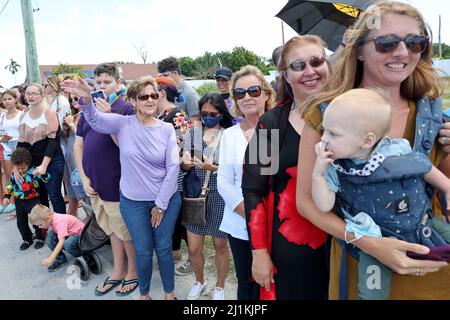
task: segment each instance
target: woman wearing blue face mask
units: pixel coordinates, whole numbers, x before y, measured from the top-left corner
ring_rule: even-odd
[[[221,95],[216,93],[210,93],[202,97],[199,102],[199,107],[202,126],[193,128],[186,136],[183,149],[182,168],[187,171],[194,166],[196,174],[200,177],[202,186],[207,172],[211,171],[208,187],[209,191],[207,201],[206,225],[184,224],[187,230],[188,241],[189,259],[196,276],[196,280],[187,296],[187,300],[197,300],[206,288],[207,284],[203,272],[204,266],[203,245],[205,236],[212,236],[216,255],[217,282],[213,291],[213,300],[224,300],[224,285],[229,266],[229,251],[227,243],[227,234],[219,230],[223,215],[225,204],[217,189],[217,174],[219,158],[220,140],[223,130],[233,125],[233,120]]]

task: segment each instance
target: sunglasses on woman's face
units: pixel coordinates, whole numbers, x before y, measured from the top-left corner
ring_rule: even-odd
[[[137,97],[138,100],[141,101],[147,101],[150,97],[153,100],[157,100],[159,98],[159,94],[157,93],[153,93],[149,94],[139,94]]]
[[[391,52],[398,48],[400,42],[404,42],[405,46],[410,52],[415,54],[422,53],[426,49],[429,42],[429,37],[425,35],[410,35],[405,37],[401,37],[394,35],[386,35],[364,40],[364,44],[374,40],[375,50],[380,53],[386,53]]]
[[[293,71],[299,72],[303,71],[306,67],[308,62],[313,69],[318,68],[324,64],[326,60],[325,57],[315,56],[311,58],[310,57],[309,61],[303,60],[297,60],[293,62],[289,65],[289,69]]]
[[[73,97],[71,97],[71,102],[78,102],[79,98],[75,96]]]
[[[242,88],[236,88],[233,90],[233,94],[236,99],[239,100],[243,99],[248,92],[249,96],[255,98],[260,96],[262,92],[262,90],[260,86],[254,85],[256,86],[251,86],[246,90]]]

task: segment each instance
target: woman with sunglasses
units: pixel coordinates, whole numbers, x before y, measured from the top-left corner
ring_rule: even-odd
[[[121,172],[120,185],[120,212],[130,233],[136,253],[137,274],[141,300],[149,300],[150,284],[153,270],[152,265],[153,252],[155,249],[166,300],[175,300],[174,289],[174,266],[172,252],[172,234],[177,217],[181,199],[177,189],[177,181],[179,170],[179,157],[175,131],[172,125],[156,118],[158,94],[158,88],[154,79],[146,78],[134,81],[128,86],[127,95],[129,101],[136,109],[136,114],[128,116],[110,113],[99,113],[91,100],[91,91],[89,85],[82,79],[75,81],[67,80],[63,82],[62,87],[68,92],[82,98],[80,105],[85,118],[93,129],[101,133],[114,135],[118,137],[120,153]],[[128,284],[134,281],[130,280]]]
[[[275,93],[259,69],[253,66],[246,66],[232,75],[230,87],[234,114],[245,120],[224,131],[221,141],[217,182],[218,190],[225,202],[225,208],[222,221],[219,229],[227,234],[232,254],[238,281],[237,296],[238,300],[254,300],[259,299],[259,286],[252,278],[251,268],[252,264],[252,254],[245,219],[244,201],[241,188],[242,174],[242,166],[247,145],[254,132],[260,116],[273,107],[275,98]]]
[[[280,80],[278,87],[277,107],[267,112],[261,117],[245,154],[243,170],[242,186],[249,237],[253,255],[252,274],[254,279],[260,286],[260,298],[285,300],[294,299],[323,299],[327,298],[326,234],[314,226],[298,213],[295,205],[296,193],[295,187],[297,178],[297,158],[299,141],[302,139],[303,121],[299,115],[301,108],[308,97],[321,91],[330,73],[325,57],[325,50],[322,40],[316,36],[307,35],[292,38],[284,45],[278,65]]]
[[[61,141],[62,146],[64,147],[66,164],[64,170],[64,181],[67,193],[69,206],[66,212],[71,215],[77,216],[77,213],[80,199],[87,198],[86,193],[78,194],[74,189],[70,181],[71,174],[76,168],[74,150],[75,136],[78,122],[80,118],[80,107],[78,104],[78,97],[72,94],[68,94],[68,100],[70,104],[71,113],[63,118]]]
[[[211,171],[208,187],[209,191],[206,203],[206,225],[202,226],[194,224],[183,223],[187,230],[189,257],[190,262],[195,274],[196,279],[187,296],[187,300],[197,300],[206,288],[207,283],[204,277],[204,260],[203,249],[205,236],[211,236],[212,238],[216,255],[215,259],[217,274],[217,279],[213,294],[213,300],[224,300],[224,286],[229,267],[229,250],[227,244],[227,235],[218,229],[222,220],[225,204],[217,189],[217,172],[219,164],[220,144],[220,138],[223,130],[233,125],[233,119],[221,95],[217,93],[210,93],[203,96],[199,102],[200,115],[202,126],[192,128],[186,136],[183,149],[182,168],[187,171],[193,167],[203,186],[207,171]]]
[[[314,147],[320,140],[322,132],[321,124],[323,108],[337,96],[353,88],[378,88],[387,93],[389,101],[393,108],[392,126],[388,135],[392,138],[406,138],[416,150],[425,150],[433,164],[448,176],[450,172],[449,160],[438,140],[437,133],[442,122],[439,78],[432,65],[432,47],[424,19],[418,10],[406,3],[382,1],[367,9],[355,24],[348,44],[341,51],[331,78],[324,93],[320,94],[309,103],[304,114],[306,124],[299,153],[298,190],[297,206],[302,215],[319,227],[335,237],[331,243],[330,270],[330,299],[357,299],[358,261],[349,253],[351,249],[344,242],[338,243],[337,239],[351,241],[353,245],[371,255],[394,271],[390,299],[450,299],[450,288],[447,280],[450,275],[450,269],[445,262],[415,260],[408,257],[405,252],[427,253],[430,249],[418,244],[412,244],[392,238],[384,237],[379,238],[363,237],[356,239],[352,232],[345,237],[346,223],[334,212],[320,212],[314,205],[311,195],[312,169],[316,159]],[[424,130],[415,126],[418,121],[425,121],[436,128]],[[429,119],[416,116],[420,110],[431,113]],[[435,213],[441,211],[437,208],[433,208]],[[344,248],[346,252],[342,258]],[[377,27],[373,28],[375,22]]]

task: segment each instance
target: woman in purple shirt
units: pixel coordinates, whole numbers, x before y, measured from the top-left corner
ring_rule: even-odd
[[[175,298],[174,291],[174,272],[172,250],[172,235],[181,202],[181,198],[177,190],[177,179],[179,171],[179,157],[175,131],[172,125],[155,118],[156,114],[158,94],[156,82],[150,78],[134,81],[128,88],[127,95],[130,102],[136,109],[136,114],[128,116],[114,114],[98,113],[91,99],[89,86],[82,78],[77,81],[65,80],[62,86],[65,91],[76,95],[82,98],[80,105],[83,110],[85,118],[93,129],[101,133],[116,135],[119,143],[121,168],[120,191],[120,210],[131,236],[136,252],[136,258],[139,288],[142,301],[150,299],[149,295],[152,272],[152,262],[153,250],[156,251],[160,273],[165,293],[165,299],[170,300]]]

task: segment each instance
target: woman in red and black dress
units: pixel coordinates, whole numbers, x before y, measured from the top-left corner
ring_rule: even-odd
[[[300,115],[303,102],[311,95],[321,90],[329,75],[329,69],[322,40],[315,36],[292,37],[284,46],[278,66],[280,77],[277,100],[278,106],[264,114],[260,119],[253,137],[246,150],[242,186],[250,242],[252,246],[253,259],[252,274],[255,281],[261,286],[260,298],[281,300],[298,299],[327,299],[328,275],[326,247],[327,234],[314,226],[297,212],[296,201],[297,164],[299,143],[304,122]]]

